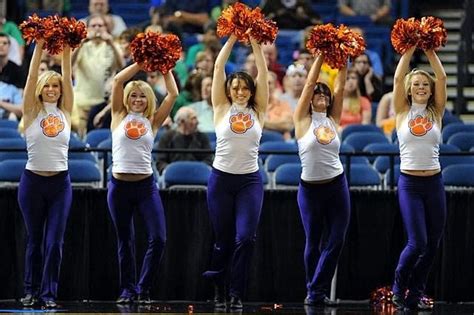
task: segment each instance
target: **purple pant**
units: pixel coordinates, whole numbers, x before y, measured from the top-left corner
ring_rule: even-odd
[[[344,244],[345,236],[348,226],[350,218],[350,197],[346,177],[342,173],[329,183],[319,184],[311,184],[301,181],[299,186],[297,199],[304,228],[306,237],[306,242],[304,254],[304,258],[308,296],[311,300],[320,300],[325,297],[329,288],[341,252]],[[323,236],[323,229],[327,230],[327,235]]]
[[[113,178],[109,181],[108,192],[108,201],[109,209],[116,231],[118,242],[118,252],[120,275],[120,297],[133,297],[137,294],[145,293],[149,293],[153,278],[157,271],[162,258],[166,240],[166,225],[163,206],[159,194],[154,177],[151,176],[142,180],[134,182],[123,181]],[[135,251],[135,235],[133,221],[133,214],[136,209],[143,216],[148,238],[148,247],[143,262],[140,275],[140,281],[136,282],[137,275]]]
[[[403,296],[408,288],[409,291],[407,299],[415,300],[419,298],[424,292],[429,271],[432,264],[444,229],[446,218],[446,207],[445,192],[443,183],[441,173],[432,176],[426,177],[413,176],[402,173],[399,179],[398,186],[398,192],[400,208],[402,217],[408,236],[408,242],[401,254],[398,265],[395,272],[395,279],[393,287],[394,293]]]
[[[249,265],[255,241],[263,200],[263,184],[259,171],[248,174],[231,174],[213,169],[209,179],[207,198],[210,218],[215,236],[215,241],[210,270],[204,273],[205,276],[213,278],[216,283],[225,284],[229,259],[231,262],[229,294],[236,297],[243,297],[247,280]]]
[[[38,175],[26,169],[21,178],[18,193],[18,202],[23,215],[27,233],[27,244],[25,258],[24,293],[40,297],[43,301],[56,299],[62,255],[64,234],[72,200],[72,191],[69,173],[65,171],[53,176],[48,177]]]

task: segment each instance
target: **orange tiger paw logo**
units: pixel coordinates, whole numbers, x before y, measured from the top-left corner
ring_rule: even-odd
[[[335,140],[336,134],[336,133],[330,128],[326,126],[320,126],[313,131],[314,135],[315,135],[318,142],[324,145],[330,144],[334,138]]]
[[[41,120],[40,125],[42,129],[44,135],[48,137],[56,137],[64,128],[64,124],[59,116],[56,116],[52,114],[49,114],[48,116]]]
[[[420,115],[419,115],[415,117],[416,118],[410,120],[408,124],[409,124],[410,131],[413,135],[418,136],[424,136],[428,131],[432,129],[433,125],[432,121],[431,121],[426,117],[424,117]]]
[[[125,124],[124,128],[126,132],[126,136],[132,140],[136,140],[147,133],[148,131],[144,123],[135,119],[131,120]]]
[[[253,126],[254,122],[254,120],[252,119],[250,114],[247,114],[239,113],[235,115],[232,115],[229,120],[230,122],[230,127],[232,131],[238,134],[240,134],[244,133]]]

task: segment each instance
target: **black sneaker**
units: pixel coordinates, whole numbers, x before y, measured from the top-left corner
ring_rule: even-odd
[[[150,299],[150,295],[147,291],[146,293],[140,293],[137,300],[139,304],[152,304],[151,297]]]
[[[394,294],[392,298],[392,302],[396,309],[404,309],[406,305],[405,304],[405,300],[402,296],[395,294]]]
[[[243,305],[241,299],[239,297],[231,296],[230,304],[230,308],[233,309],[242,309],[243,307]]]
[[[215,284],[214,287],[215,294],[214,297],[214,307],[218,309],[225,308],[226,308],[226,298],[225,287],[220,285]]]
[[[44,301],[44,304],[46,308],[55,308],[57,307],[57,303],[53,300],[48,300]]]
[[[31,294],[29,293],[24,296],[26,297],[21,298],[20,301],[22,305],[26,307],[31,306],[32,306],[37,303],[38,300]]]
[[[307,296],[304,301],[304,305],[311,306],[336,306],[338,302],[330,300],[327,296],[326,298],[326,296],[321,299],[313,299],[308,296]]]
[[[419,299],[412,302],[408,302],[406,303],[406,307],[411,310],[428,311],[433,309],[433,305],[428,303],[424,300],[423,299]]]

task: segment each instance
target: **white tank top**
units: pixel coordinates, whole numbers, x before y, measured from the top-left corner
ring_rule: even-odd
[[[330,118],[326,116],[326,113],[313,112],[311,125],[305,135],[298,140],[299,153],[302,167],[301,179],[305,181],[317,181],[331,179],[343,173],[343,167],[339,158],[340,140],[336,130],[336,126]]]
[[[262,128],[255,112],[249,108],[233,104],[222,120],[216,127],[216,147],[215,158],[213,163],[213,167],[224,172],[235,174],[246,174],[258,171],[258,149],[260,140],[262,133]]]
[[[441,142],[441,133],[439,125],[436,121],[432,121],[428,118],[425,104],[417,104],[413,103],[405,119],[401,123],[397,133],[399,141],[401,165],[399,166],[403,170],[432,170],[440,168],[439,157],[439,145]]]
[[[25,135],[27,146],[28,156],[28,160],[26,165],[26,169],[34,171],[64,171],[68,169],[68,153],[71,128],[63,112],[57,107],[56,103],[44,103],[44,110],[39,112],[36,118],[25,131]]]
[[[151,152],[153,148],[154,137],[150,121],[141,114],[129,113],[115,129],[112,134],[112,158],[113,162],[112,173],[141,174],[152,174],[153,172],[151,164],[152,160]]]

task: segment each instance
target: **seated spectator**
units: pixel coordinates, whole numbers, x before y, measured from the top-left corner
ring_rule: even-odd
[[[339,125],[341,130],[348,125],[353,124],[370,124],[371,120],[371,104],[369,100],[365,97],[361,96],[360,91],[358,85],[358,75],[354,69],[349,69],[347,73],[347,77],[344,89],[343,100],[343,105],[341,117]]]
[[[6,19],[5,16],[0,15],[0,33],[4,33],[10,36],[10,40],[14,39],[18,50],[16,53],[19,56],[15,57],[10,55],[10,59],[16,63],[16,64],[21,65],[24,58],[25,48],[25,42],[22,36],[22,34],[17,25],[13,22]]]
[[[193,45],[187,50],[185,62],[188,68],[192,68],[196,61],[197,54],[202,51],[205,51],[208,47],[211,51],[219,51],[222,46],[217,36],[216,31],[216,24],[211,22],[207,24],[204,28],[204,33],[200,42]],[[215,52],[212,54],[216,54]]]
[[[201,101],[201,82],[204,76],[204,74],[198,71],[193,71],[188,78],[183,88],[180,92],[178,97],[171,111],[171,117],[174,117],[180,108],[194,102]]]
[[[109,12],[109,5],[108,0],[89,0],[89,15],[82,19],[83,21],[88,22],[91,16],[98,15],[102,15],[106,16],[105,21],[107,25],[108,30],[114,37],[118,37],[127,27],[122,17],[117,15],[111,14]]]
[[[291,132],[293,129],[293,121],[292,117],[293,113],[291,106],[286,102],[279,99],[276,93],[276,86],[277,78],[275,73],[269,72],[268,78],[269,92],[269,100],[265,114],[264,129],[269,130],[276,131],[282,133],[285,140],[291,139]]]
[[[23,105],[22,93],[20,89],[13,85],[0,81],[0,119],[19,120],[22,116],[22,103]]]
[[[305,68],[308,73],[314,60],[314,56],[305,48],[302,48],[292,54],[296,64],[300,64],[304,65]]]
[[[194,0],[192,1],[166,1],[163,7],[163,24],[166,30],[172,27],[182,30],[180,32],[195,33],[203,33],[203,27],[209,23],[210,20],[209,13],[217,2],[213,0]]]
[[[212,75],[204,76],[201,82],[201,96],[202,100],[197,102],[192,103],[186,107],[192,108],[196,112],[197,118],[199,122],[198,126],[198,130],[202,132],[215,132],[213,108],[211,98]]]
[[[152,6],[149,11],[150,19],[143,28],[145,32],[149,31],[163,33],[164,29],[162,23],[162,12],[161,8]]]
[[[378,105],[376,113],[376,125],[381,128],[384,132],[386,136],[391,136],[393,131],[395,128],[395,114],[393,102],[393,93],[392,91],[383,95]]]
[[[285,93],[281,95],[280,100],[288,103],[292,107],[292,112],[295,110],[298,100],[301,95],[307,76],[307,72],[304,65],[298,64],[293,64],[288,67],[284,80]]]
[[[375,74],[370,61],[368,55],[364,53],[354,59],[353,66],[358,75],[358,83],[361,95],[368,98],[371,101],[379,101],[383,93],[383,83],[381,79]]]
[[[238,1],[236,0],[222,0],[221,4],[219,5],[214,6],[211,11],[211,14],[210,14],[213,21],[217,21],[217,20],[220,16],[223,10],[227,8],[229,5],[233,4]]]
[[[282,65],[278,63],[278,50],[274,42],[273,44],[268,43],[266,44],[262,44],[262,48],[266,61],[268,70],[273,72],[277,75],[278,81],[280,85],[283,85],[283,79],[285,75],[285,67]]]
[[[23,89],[26,82],[26,75],[22,68],[15,63],[9,59],[9,54],[11,46],[11,40],[9,36],[4,33],[0,33],[0,81],[3,81],[4,83],[11,84],[15,86],[20,89]]]
[[[165,132],[160,138],[157,149],[210,149],[210,144],[208,136],[197,129],[198,123],[197,117],[195,112],[192,108],[186,107],[182,107],[177,111],[175,118],[176,129],[171,129]],[[211,165],[213,159],[212,154],[208,153],[158,153],[157,160],[157,169],[161,174],[168,164],[175,161],[202,161],[210,165]]]
[[[390,24],[391,22],[390,12],[391,0],[338,0],[339,11],[342,15],[351,16],[367,16],[375,23],[379,23]]]
[[[280,29],[302,29],[308,26],[322,23],[319,15],[313,11],[310,1],[306,0],[295,0],[291,1],[285,0],[262,0],[259,6],[261,7],[264,14],[269,18],[275,21]]]
[[[374,72],[379,78],[383,79],[384,75],[384,70],[382,61],[380,56],[378,52],[377,51],[366,48],[364,52],[368,57]],[[351,26],[351,30],[355,32],[360,34],[361,36],[365,38],[365,35],[363,29],[359,27],[355,27]]]

